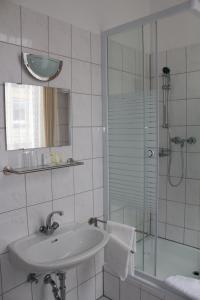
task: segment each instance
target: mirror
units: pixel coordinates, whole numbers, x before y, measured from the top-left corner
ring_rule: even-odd
[[[6,138],[7,150],[11,150],[35,148],[60,146],[69,145],[69,91],[62,89],[30,85],[26,85],[13,83],[5,83],[5,102],[6,124]]]

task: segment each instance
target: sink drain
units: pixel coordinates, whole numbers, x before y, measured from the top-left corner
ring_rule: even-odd
[[[195,276],[199,276],[200,274],[200,272],[198,271],[193,271],[193,275]]]

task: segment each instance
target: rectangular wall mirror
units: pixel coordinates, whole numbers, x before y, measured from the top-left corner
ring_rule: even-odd
[[[6,140],[7,150],[11,150],[35,148],[59,146],[69,145],[69,101],[70,95],[68,90],[49,87],[11,83],[5,83],[5,102],[6,124]]]

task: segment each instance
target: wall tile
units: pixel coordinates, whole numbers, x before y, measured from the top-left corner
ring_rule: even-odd
[[[200,235],[199,231],[189,230],[191,229],[185,229],[184,236],[184,242],[185,244],[193,247],[198,247],[199,249],[200,245]]]
[[[23,207],[26,205],[25,183],[25,179],[23,175],[21,176],[15,175],[9,176],[5,176],[1,171],[0,173],[0,213],[5,212],[11,210],[12,210]]]
[[[53,199],[55,199],[62,198],[66,196],[71,195],[74,193],[73,180],[73,169],[71,168],[67,168],[65,169],[61,169],[53,170],[52,173],[52,183],[53,195]]]
[[[32,206],[28,207],[27,210],[28,216],[28,220],[29,234],[31,234],[39,231],[40,226],[45,225],[46,219],[48,215],[48,214],[52,212],[52,202],[47,202],[45,203],[39,204]]]
[[[167,224],[166,229],[166,238],[170,240],[177,241],[175,242],[183,243],[184,232],[184,228],[170,225]]]
[[[103,189],[101,188],[99,189],[95,189],[94,192],[94,215],[98,217],[103,216]]]
[[[186,123],[186,101],[184,100],[180,101],[170,101],[169,104],[169,124],[172,126],[184,126]]]
[[[75,189],[75,193],[79,193],[93,189],[92,188],[92,161],[90,160],[85,160],[84,163],[84,165],[77,167],[74,168],[74,177]]]
[[[26,284],[21,285],[10,291],[4,295],[4,300],[14,300],[18,299],[23,300],[32,300],[31,287],[32,286],[28,283],[24,283]]]
[[[91,60],[92,62],[97,64],[101,64],[101,38],[99,34],[97,34],[91,33]]]
[[[21,41],[20,24],[20,7],[8,1],[4,0],[2,2],[1,0],[0,20],[0,41],[1,41],[13,44],[20,45]]]
[[[55,217],[57,222],[61,223],[62,224],[67,223],[74,222],[75,209],[74,196],[70,196],[66,197],[56,200],[53,201],[53,210],[60,210],[64,212],[64,215],[62,216],[56,215]]]
[[[91,278],[94,277],[95,273],[95,264],[94,257],[90,258],[92,259],[87,260],[82,263],[77,267],[78,283],[79,285]]]
[[[77,272],[76,268],[71,268],[73,269],[69,269],[66,273],[66,291],[69,291],[75,288],[76,286],[77,288]]]
[[[167,177],[165,176],[160,176],[159,179],[159,198],[162,199],[167,199],[167,192],[166,194],[167,190]]]
[[[168,201],[164,200],[159,199],[158,204],[158,218],[159,222],[166,222],[166,208],[167,202]]]
[[[7,249],[7,245],[11,242],[20,238],[27,235],[28,234],[27,221],[26,209],[25,208],[17,210],[1,214],[0,221],[0,253],[4,253]]]
[[[109,69],[108,70],[108,79],[109,83],[108,92],[109,96],[120,96],[122,93],[122,72],[117,70]]]
[[[73,157],[76,159],[88,159],[92,157],[92,135],[91,128],[87,127],[89,128],[73,128]]]
[[[171,78],[171,87],[170,98],[171,100],[186,99],[186,74],[179,74],[175,75],[172,75]]]
[[[190,178],[196,179],[200,179],[200,153],[188,153],[187,156],[187,177]]]
[[[94,96],[93,94],[92,99],[92,126],[102,126],[102,100],[101,96]]]
[[[72,26],[72,57],[78,59],[86,61],[90,61],[90,32],[87,31],[76,27]]]
[[[104,274],[104,295],[113,300],[119,300],[120,295],[119,294],[119,279],[106,272]]]
[[[122,46],[118,43],[110,39],[109,41],[108,39],[108,63],[110,68],[112,68],[122,70]]]
[[[198,72],[192,72],[187,74],[187,97],[191,99],[192,98],[200,98],[200,90],[199,85],[200,75],[200,71],[196,71]]]
[[[52,199],[51,182],[51,173],[50,171],[46,171],[44,172],[34,173],[26,175],[26,183],[27,201],[27,205],[31,205],[48,201]]]
[[[72,60],[72,91],[75,92],[90,94],[91,94],[91,75],[90,64],[85,62],[74,60]]]
[[[183,228],[184,224],[184,213],[185,205],[181,203],[169,201],[167,201],[167,223],[173,225],[182,226]]]
[[[150,294],[144,290],[141,290],[141,298],[139,299],[144,300],[159,300],[159,298],[151,294]]]
[[[135,71],[136,61],[135,62],[136,58],[136,57],[134,49],[130,47],[124,47],[123,50],[123,71],[128,72],[134,74],[136,70]]]
[[[26,282],[27,277],[27,273],[22,270],[21,270],[12,263],[14,262],[10,262],[8,255],[9,254],[3,254],[1,257],[1,263],[2,281],[2,285],[3,291],[4,293],[9,290],[25,282]]]
[[[100,157],[104,156],[103,155],[103,136],[102,127],[96,127],[92,128],[92,137],[93,153],[93,158]]]
[[[89,95],[87,95],[72,93],[72,101],[73,119],[73,126],[91,126],[91,111],[92,107],[91,102],[91,96]]]
[[[2,84],[5,82],[12,82],[21,83],[21,48],[18,46],[13,45],[0,42],[0,65],[3,72],[0,73],[0,84]]]
[[[49,20],[49,49],[50,53],[71,57],[71,25],[65,22],[50,17]]]
[[[125,282],[120,282],[120,299],[127,300],[128,300],[134,297],[134,300],[138,300],[142,299],[140,297],[140,292],[141,294],[140,288],[131,283]]]
[[[103,186],[103,159],[101,158],[97,158],[93,159],[93,184],[94,188],[98,188]]]
[[[103,296],[103,274],[102,272],[98,274],[97,273],[95,280],[96,278],[96,299],[97,299]]]
[[[66,300],[78,300],[78,294],[77,289],[74,289],[72,290],[68,293],[66,295]]]
[[[199,125],[200,123],[200,116],[199,112],[200,108],[200,100],[194,99],[192,99],[187,101],[187,125]]]
[[[185,201],[185,181],[184,179],[180,185],[176,187],[172,187],[169,183],[168,181],[167,188],[167,199],[170,200],[184,203]],[[172,180],[176,181],[177,179],[175,178]]]
[[[198,230],[199,230],[200,226],[200,206],[188,205],[186,205],[185,220],[185,227],[189,229]]]
[[[94,300],[95,298],[95,278],[93,278],[89,280],[84,283],[78,287],[78,299],[81,300]]]
[[[192,45],[188,47],[187,48],[187,70],[188,72],[193,71],[200,70],[200,58],[199,53],[200,49],[200,45]]]
[[[186,202],[189,204],[200,205],[200,180],[187,179],[186,182]]]
[[[78,194],[75,195],[75,218],[77,222],[87,222],[89,218],[93,216],[93,196],[92,191],[87,191],[89,192],[86,192]]]
[[[95,270],[96,274],[99,273],[103,271],[104,261],[104,248],[100,250],[95,256]]]
[[[178,136],[182,138],[186,139],[186,126],[173,126],[175,127],[170,127],[169,139],[170,137],[172,138]],[[171,143],[172,152],[173,151],[180,151],[181,149],[180,150],[180,145],[174,144],[176,143]],[[183,150],[185,153],[186,149],[186,144],[184,144]],[[186,124],[187,123],[183,124],[186,125]]]
[[[170,172],[171,176],[180,177],[182,173],[182,161],[181,152],[172,152],[172,157],[171,170]],[[184,173],[183,171],[185,177],[186,169],[186,156],[184,153],[184,167],[183,165]],[[172,178],[173,183],[177,183],[179,180],[179,178]],[[167,172],[167,165],[166,167],[166,174]]]
[[[43,51],[48,51],[48,17],[36,12],[34,12],[26,8],[22,7],[22,46],[25,47],[36,49]]]
[[[175,49],[172,49],[167,51],[167,64],[170,69],[171,73],[172,74],[181,73],[185,73],[186,71],[186,52],[185,48],[179,48]]]
[[[187,142],[187,151],[190,152],[200,152],[200,126],[187,126],[187,138],[194,137],[196,138],[196,143],[194,144],[188,144]]]
[[[99,65],[93,64],[92,65],[92,94],[95,95],[100,95],[102,94],[101,85],[101,69]]]

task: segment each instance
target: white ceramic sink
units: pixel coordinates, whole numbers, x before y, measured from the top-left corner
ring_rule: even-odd
[[[95,255],[99,250],[105,246],[108,241],[109,237],[105,231],[95,227],[87,225],[75,224],[66,226],[49,236],[42,233],[37,233],[13,242],[8,246],[10,259],[15,265],[32,273],[36,272],[62,271],[72,267]]]

